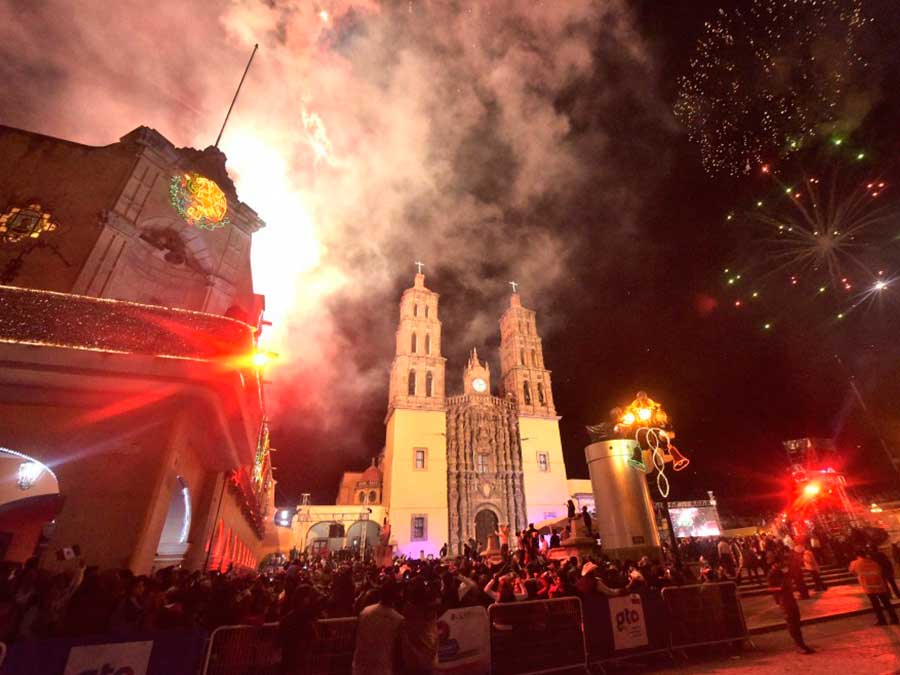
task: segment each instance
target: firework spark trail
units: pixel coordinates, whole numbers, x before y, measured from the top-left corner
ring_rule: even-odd
[[[734,307],[740,309],[754,304],[768,313],[763,327],[768,331],[778,314],[809,318],[810,312],[826,309],[831,319],[844,320],[854,309],[890,299],[883,292],[893,281],[892,273],[900,264],[894,233],[900,223],[900,203],[892,194],[887,176],[892,174],[890,167],[869,165],[866,152],[835,148],[845,144],[843,139],[820,140],[820,147],[799,154],[778,172],[768,164],[761,167],[761,173],[772,182],[768,193],[744,210],[728,214],[726,220],[738,227],[747,242],[741,248],[742,261],[725,270],[726,286],[735,294]],[[804,163],[816,167],[813,173],[804,168]]]
[[[324,162],[332,167],[338,166],[338,162],[334,155],[332,144],[328,136],[326,128],[318,114],[310,112],[304,107],[301,113],[302,117],[302,121],[305,131],[305,138],[306,142],[312,150],[314,155],[314,163]]]
[[[691,139],[699,145],[704,166],[709,173],[747,174],[766,159],[786,155],[801,148],[819,131],[844,127],[845,131],[856,123],[850,112],[857,98],[857,89],[866,87],[868,65],[857,48],[863,28],[872,21],[862,13],[862,0],[791,0],[754,0],[748,9],[719,10],[717,19],[707,22],[690,64],[690,73],[679,80],[680,89],[674,112],[687,129]]]

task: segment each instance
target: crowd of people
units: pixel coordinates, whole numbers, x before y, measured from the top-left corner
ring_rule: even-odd
[[[770,532],[736,538],[689,537],[679,541],[678,550],[682,559],[698,562],[700,581],[732,580],[740,581],[745,573],[749,580],[764,583],[783,612],[788,630],[801,653],[809,654],[814,652],[805,642],[800,627],[800,612],[797,599],[806,600],[811,597],[807,579],[811,580],[815,592],[824,592],[826,587],[821,575],[821,567],[826,561],[855,574],[862,591],[869,599],[876,617],[876,625],[898,624],[898,617],[891,603],[891,594],[900,599],[900,591],[895,580],[894,563],[900,564],[900,547],[896,542],[890,545],[890,558],[882,549],[887,540],[885,530],[851,528],[833,537],[814,531],[801,538],[795,538],[786,530],[777,536]]]
[[[403,657],[429,661],[437,650],[436,617],[448,609],[524,600],[603,594],[647,593],[692,580],[673,566],[646,557],[628,564],[597,557],[579,563],[577,559],[549,560],[540,550],[520,556],[515,550],[496,561],[476,554],[448,559],[396,559],[392,567],[381,567],[345,553],[325,558],[302,554],[262,572],[232,569],[224,572],[200,572],[168,567],[147,575],[136,575],[126,570],[98,570],[75,560],[67,571],[54,573],[38,567],[34,559],[0,578],[0,641],[11,642],[105,634],[118,635],[169,629],[210,631],[220,625],[281,623],[286,664],[305,653],[301,646],[315,637],[314,623],[316,619],[360,616],[360,640],[365,640],[368,613],[379,626],[377,633],[389,630],[381,624],[397,618],[386,609],[402,616]],[[414,673],[428,670],[408,663]],[[367,666],[359,672],[380,672]],[[379,650],[363,650],[371,656]]]
[[[797,543],[789,537],[764,534],[736,539],[682,539],[676,557],[664,546],[662,559],[621,562],[598,556],[581,560],[547,555],[551,548],[523,543],[510,552],[506,541],[499,556],[484,556],[472,552],[450,559],[397,559],[384,568],[346,552],[324,557],[300,553],[261,572],[237,570],[202,572],[169,567],[145,576],[122,570],[99,570],[75,561],[66,572],[50,573],[31,560],[0,578],[0,641],[10,642],[101,634],[125,634],[168,629],[210,630],[223,625],[280,623],[285,672],[296,672],[311,640],[315,640],[317,619],[359,616],[356,659],[359,673],[394,672],[387,662],[404,661],[403,672],[429,673],[437,653],[437,617],[448,609],[549,598],[629,594],[655,595],[666,586],[748,577],[763,580],[782,608],[799,648],[808,650],[799,633],[799,613],[793,596],[808,597],[803,571],[810,572],[816,589],[824,589],[817,567],[825,560],[824,542],[812,537]],[[883,623],[882,607],[894,623],[897,619],[884,595],[890,586],[899,597],[889,559],[879,552],[863,549],[852,564]],[[844,549],[831,541],[828,558],[837,558]]]

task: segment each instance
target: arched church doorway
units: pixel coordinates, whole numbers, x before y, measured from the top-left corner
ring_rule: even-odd
[[[174,480],[168,510],[157,548],[154,564],[161,567],[180,564],[183,560],[189,544],[188,540],[191,523],[191,495],[187,484],[181,476],[176,476]]]
[[[497,516],[491,509],[483,509],[477,513],[475,518],[476,540],[480,551],[486,550],[489,536],[497,531],[499,524]]]
[[[63,504],[57,477],[51,469],[35,458],[17,451],[0,447],[0,560],[22,563],[33,555],[37,554]]]
[[[380,527],[376,522],[369,520],[361,520],[353,523],[347,530],[346,538],[348,546],[354,551],[361,551],[365,549],[374,550],[375,546],[379,544],[380,531]]]

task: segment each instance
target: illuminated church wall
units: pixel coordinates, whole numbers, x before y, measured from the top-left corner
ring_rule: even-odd
[[[0,283],[141,302],[223,314],[234,304],[252,316],[258,302],[253,295],[250,262],[250,236],[263,225],[253,210],[240,201],[225,168],[225,157],[218,149],[177,148],[154,130],[141,126],[109,146],[92,147],[0,126],[0,214],[36,202],[51,216],[56,229],[17,241],[0,241]]]
[[[134,161],[133,154],[119,144],[103,147],[89,147],[0,125],[0,216],[11,208],[37,202],[60,226],[55,230],[21,242],[9,242],[0,237],[0,283],[66,292],[72,289],[101,232],[99,221],[101,212],[113,204]]]

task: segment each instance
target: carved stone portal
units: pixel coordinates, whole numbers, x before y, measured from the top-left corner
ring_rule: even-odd
[[[513,400],[484,395],[471,394],[448,398],[447,413],[448,494],[450,520],[449,545],[451,553],[461,553],[465,542],[475,538],[481,551],[488,545],[485,523],[508,523],[513,531],[523,530],[526,526],[521,447],[516,404]],[[476,528],[476,518],[482,527]]]

